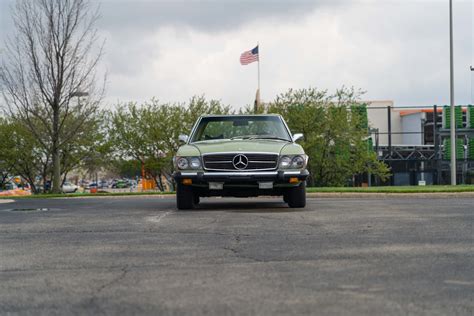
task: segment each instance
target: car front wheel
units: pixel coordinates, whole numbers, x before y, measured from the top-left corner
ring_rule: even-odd
[[[294,208],[301,208],[305,207],[306,203],[306,182],[303,182],[298,186],[290,189],[285,193],[284,197],[284,201],[288,203],[289,207]]]
[[[198,205],[200,202],[200,198],[198,194],[194,193],[193,195],[194,201],[194,206]]]
[[[178,183],[176,187],[176,196],[177,208],[181,210],[189,209],[193,209],[195,207],[196,203],[196,197],[194,192],[193,191],[191,186],[187,186],[180,183]],[[197,199],[199,202],[199,197]]]

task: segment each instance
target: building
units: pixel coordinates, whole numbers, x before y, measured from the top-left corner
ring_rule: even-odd
[[[395,106],[393,101],[389,100],[364,101],[367,107],[367,115],[369,123],[369,133],[373,143],[379,159],[388,164],[392,170],[392,176],[387,183],[382,183],[377,179],[370,179],[369,183],[393,185],[415,185],[423,183],[430,184],[450,184],[450,162],[450,110],[448,106],[431,106],[421,107]],[[474,183],[474,107],[470,105],[460,105],[455,108],[457,138],[456,147],[458,183]]]

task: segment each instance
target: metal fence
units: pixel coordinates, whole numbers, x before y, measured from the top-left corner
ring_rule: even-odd
[[[374,150],[377,154],[378,159],[384,162],[391,167],[392,175],[388,181],[382,182],[377,178],[368,176],[367,183],[381,185],[415,185],[420,183],[433,184],[450,184],[450,178],[450,118],[450,107],[433,105],[429,107],[422,107],[366,106],[369,125],[369,135],[372,140]],[[456,106],[456,148],[458,184],[474,184],[474,107],[470,105]]]

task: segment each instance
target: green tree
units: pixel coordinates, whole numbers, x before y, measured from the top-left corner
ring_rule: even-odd
[[[84,128],[79,129],[73,140],[66,144],[61,151],[61,168],[62,184],[64,182],[71,171],[80,169],[84,170],[89,174],[95,174],[100,170],[109,166],[112,154],[112,144],[108,135],[106,125],[109,119],[105,111],[97,111],[96,115],[88,119],[85,123]]]
[[[34,193],[38,193],[39,189],[37,186],[37,179],[42,173],[45,167],[49,162],[47,158],[48,154],[30,131],[21,121],[10,119],[6,128],[8,139],[10,144],[7,145],[8,152],[7,159],[9,159],[8,164],[12,166],[11,173],[18,175],[28,182]]]
[[[151,176],[155,181],[159,189],[163,190],[162,176],[171,184],[172,162],[172,158],[179,146],[178,138],[179,134],[188,134],[199,116],[205,114],[215,114],[230,113],[230,108],[215,100],[207,100],[202,96],[196,96],[191,98],[188,104],[162,104],[157,99],[153,99],[141,105],[131,103],[119,105],[117,109],[112,116],[110,134],[115,151],[119,158],[127,160],[132,158],[144,165],[147,176]]]
[[[19,175],[29,183],[34,193],[39,193],[46,188],[46,183],[53,178],[53,171],[52,154],[48,147],[45,147],[23,122],[14,118],[0,118],[0,181],[5,182],[8,175]],[[93,165],[93,168],[99,168],[106,165],[110,152],[110,144],[106,138],[106,134],[103,127],[103,115],[98,114],[86,122],[87,128],[83,128],[77,131],[75,137],[64,146],[61,151],[61,175],[63,183],[70,172],[75,169],[86,168]],[[43,190],[38,185],[41,178]],[[65,121],[65,127],[68,128],[69,121]]]
[[[278,95],[275,101],[267,104],[267,112],[282,114],[293,133],[300,132],[304,134],[304,138],[301,143],[309,157],[308,168],[311,174],[309,181],[310,185],[323,186],[341,186],[346,185],[352,176],[368,172],[385,180],[389,173],[388,166],[377,160],[376,153],[370,150],[367,145],[368,132],[361,122],[364,118],[357,113],[351,111],[350,107],[358,103],[361,93],[362,92],[342,87],[332,96],[326,91],[313,88],[296,90],[291,89],[285,93]]]
[[[139,161],[132,159],[127,160],[125,159],[119,158],[111,161],[111,164],[109,169],[113,172],[113,174],[117,175],[121,178],[127,178],[132,179],[141,175],[141,164]]]
[[[5,184],[9,179],[13,170],[15,164],[12,155],[12,149],[16,146],[13,142],[10,136],[13,130],[11,124],[4,118],[0,117],[0,190],[5,188]]]
[[[0,67],[0,83],[8,113],[22,122],[36,139],[50,155],[52,161],[53,181],[53,191],[59,193],[61,185],[61,151],[72,141],[88,119],[94,116],[104,92],[104,84],[96,85],[97,66],[102,54],[102,45],[97,45],[98,33],[95,25],[100,16],[90,0],[17,0],[12,13],[14,32],[5,43],[4,61]],[[76,103],[76,98],[83,98]],[[69,121],[67,129],[65,121]]]

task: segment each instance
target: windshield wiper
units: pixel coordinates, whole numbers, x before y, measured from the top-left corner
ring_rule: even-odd
[[[190,142],[193,143],[210,142],[227,141],[231,139],[228,138],[221,138],[217,139],[206,139]]]
[[[280,137],[272,136],[255,136],[248,139],[268,139],[277,140],[281,140],[285,141],[290,142],[290,140]]]
[[[230,140],[243,139],[254,139],[252,138],[259,136],[257,135],[243,135],[241,136],[235,136],[230,138]]]

